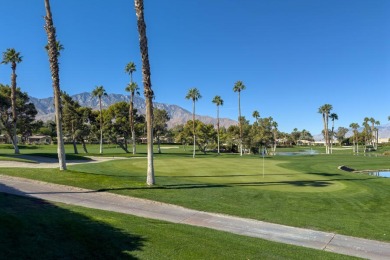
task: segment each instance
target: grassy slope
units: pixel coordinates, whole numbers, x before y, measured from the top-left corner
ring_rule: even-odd
[[[168,223],[108,212],[66,205],[58,203],[52,204],[40,200],[0,194],[0,236],[2,240],[0,247],[2,257],[6,259],[29,259],[33,258],[46,259],[185,259],[318,259],[355,259],[353,258],[315,250],[287,245],[201,228]]]

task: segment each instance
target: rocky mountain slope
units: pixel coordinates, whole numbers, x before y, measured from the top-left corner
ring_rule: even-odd
[[[168,123],[168,127],[170,128],[176,125],[183,124],[192,119],[192,113],[180,106],[154,102],[154,106],[160,109],[163,109],[167,111],[171,119]],[[34,104],[38,112],[37,119],[45,121],[54,119],[54,112],[53,99],[52,97],[40,99],[32,97],[30,97],[30,101]],[[99,109],[99,101],[97,97],[93,97],[90,93],[86,92],[74,95],[71,97],[82,106],[90,107],[97,110]],[[104,109],[115,103],[122,101],[129,102],[129,96],[120,94],[109,94],[102,98],[102,105]],[[140,97],[136,96],[134,100],[134,105],[140,114],[145,114],[145,101]],[[196,119],[197,119],[207,124],[216,124],[217,119],[209,116],[196,115]],[[226,127],[237,124],[237,121],[226,118],[220,118],[220,125]]]

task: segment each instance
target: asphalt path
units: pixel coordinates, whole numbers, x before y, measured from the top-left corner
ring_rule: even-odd
[[[390,259],[390,243],[383,242],[306,229],[275,224],[249,219],[220,214],[198,211],[178,206],[154,201],[119,195],[111,193],[78,188],[15,177],[0,175],[0,192],[52,201],[85,207],[110,211],[176,223],[185,224],[213,229],[241,235],[259,238],[277,242],[300,246],[348,255],[370,259]],[[19,163],[13,162],[15,168]],[[0,168],[5,166],[0,163]]]
[[[58,159],[54,158],[38,156],[30,155],[19,155],[13,157],[23,159],[31,161],[32,162],[12,161],[0,160],[0,168],[5,168],[3,167],[12,168],[59,168]],[[67,165],[72,165],[86,163],[96,163],[113,160],[124,159],[130,159],[123,157],[105,157],[87,156],[83,156],[89,159],[87,160],[66,160]]]

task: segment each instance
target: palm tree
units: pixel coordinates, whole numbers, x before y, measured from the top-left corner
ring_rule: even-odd
[[[218,155],[220,155],[220,128],[219,111],[219,106],[222,106],[224,102],[220,96],[216,95],[213,99],[212,101],[217,107],[217,147]]]
[[[125,70],[125,72],[129,74],[130,76],[130,83],[132,83],[133,82],[132,73],[136,71],[136,66],[134,62],[130,62],[126,65]]]
[[[135,129],[134,116],[133,112],[134,108],[134,96],[135,94],[140,95],[139,90],[138,92],[139,88],[138,86],[135,82],[131,82],[133,83],[128,84],[125,90],[129,92],[130,92],[130,98],[129,113],[130,125],[132,137],[133,154],[136,154],[136,148]]]
[[[252,117],[254,117],[256,121],[260,118],[260,113],[256,110],[252,113]]]
[[[57,57],[60,57],[60,53],[63,49],[64,51],[64,46],[59,42],[61,41],[56,41]],[[48,43],[45,47],[46,50],[49,51],[49,46]]]
[[[319,108],[318,113],[321,113],[322,115],[324,127],[324,133],[326,150],[326,154],[329,154],[330,141],[329,134],[328,124],[329,118],[329,114],[332,109],[333,109],[332,105],[328,104],[325,104]]]
[[[271,127],[272,125],[272,130],[274,142],[273,154],[276,155],[277,142],[278,132],[278,123],[276,121],[272,121]]]
[[[337,120],[338,120],[338,115],[336,113],[332,113],[329,115],[329,119],[330,118],[332,122],[331,137],[331,144],[330,152],[332,155],[333,151],[333,145],[334,129],[334,121]]]
[[[358,123],[352,123],[348,126],[353,129],[353,147],[354,145],[353,150],[354,153],[358,153],[358,128],[360,127]]]
[[[367,148],[367,147],[372,140],[371,128],[369,124],[370,118],[366,117],[365,117],[363,122],[362,125],[364,127],[363,134],[364,132],[365,143],[364,152],[366,152]]]
[[[146,110],[147,132],[147,156],[148,160],[147,173],[147,185],[154,185],[155,183],[154,173],[153,154],[153,100],[154,94],[151,87],[149,56],[148,55],[148,48],[146,32],[146,26],[144,18],[144,7],[143,0],[134,0],[135,4],[135,8],[137,19],[137,25],[139,34],[140,48],[142,63],[142,69],[144,90],[144,94],[146,102]]]
[[[241,91],[245,89],[246,88],[242,81],[237,81],[234,86],[233,89],[234,92],[238,92],[238,106],[239,114],[238,118],[240,131],[240,153],[241,157],[243,154],[243,148],[242,141],[243,143],[242,130],[242,121],[241,112],[240,99],[240,95]]]
[[[22,62],[22,57],[19,52],[16,52],[16,50],[12,48],[8,48],[3,54],[3,59],[1,63],[2,64],[11,64],[12,73],[11,76],[11,106],[12,112],[13,132],[12,141],[14,148],[14,153],[16,154],[20,154],[19,149],[17,143],[18,142],[17,137],[16,131],[17,119],[16,98],[16,86],[17,88],[16,79],[17,77],[16,72],[16,68],[18,63]]]
[[[195,124],[195,102],[202,97],[198,89],[196,88],[191,88],[188,92],[185,98],[187,99],[191,99],[193,102],[193,113],[192,117],[193,125],[193,158],[195,158],[196,141]]]
[[[379,149],[378,148],[379,136],[379,129],[377,128],[375,128],[375,137],[374,135],[375,139],[375,150]],[[375,125],[379,126],[380,125],[380,121],[376,120],[378,121],[375,121]]]
[[[103,124],[102,105],[102,98],[103,96],[107,96],[107,94],[103,86],[96,86],[96,87],[92,92],[92,96],[97,97],[98,97],[99,101],[100,119],[100,154],[104,153],[103,152]]]
[[[53,83],[52,84],[54,92],[54,101],[56,122],[57,138],[57,149],[59,161],[59,166],[60,170],[66,170],[66,164],[64,143],[62,129],[62,122],[61,99],[60,81],[59,74],[59,68],[58,57],[59,51],[57,45],[56,36],[56,32],[55,28],[53,24],[52,13],[51,14],[50,4],[49,0],[44,0],[46,13],[45,20],[45,25],[44,27],[47,34],[48,42],[47,44],[48,48],[48,52],[50,67],[52,78]]]

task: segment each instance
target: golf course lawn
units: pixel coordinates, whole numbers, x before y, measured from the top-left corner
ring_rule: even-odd
[[[160,155],[156,154],[155,163],[156,186],[150,187],[145,186],[146,172],[146,158],[130,158],[126,160],[117,160],[96,164],[82,164],[68,167],[69,171],[63,172],[52,169],[0,169],[0,173],[92,189],[108,191],[120,194],[150,199],[179,205],[200,210],[222,213],[294,226],[301,227],[378,240],[390,241],[390,179],[374,177],[366,175],[341,171],[336,167],[343,165],[360,170],[390,168],[390,158],[382,156],[373,157],[344,154],[304,156],[279,156],[262,158],[248,155],[241,157],[237,155],[199,155],[194,159],[190,157],[190,153],[182,154],[172,149]]]
[[[323,251],[288,245],[203,228],[165,222],[116,213],[73,206],[57,203],[50,203],[37,199],[26,198],[0,193],[0,236],[3,240],[0,244],[1,258],[8,259],[149,259],[315,259],[358,259],[350,257]]]

